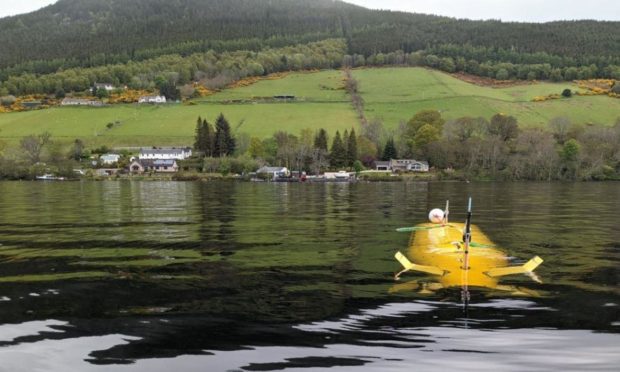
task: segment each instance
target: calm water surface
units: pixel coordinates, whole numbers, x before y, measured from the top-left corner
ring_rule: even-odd
[[[0,185],[0,371],[265,371],[298,370],[429,371],[456,368],[462,371],[616,370],[620,362],[620,183],[486,183],[332,184],[328,185],[144,182],[6,183]],[[538,254],[546,260],[537,271],[543,284],[521,275],[502,278],[502,284],[519,287],[528,296],[490,289],[472,291],[470,306],[464,310],[459,289],[395,291],[394,273],[400,269],[392,255],[408,246],[409,235],[394,232],[395,228],[425,222],[428,211],[451,199],[452,220],[464,220],[466,197],[474,197],[474,222],[518,264]],[[432,277],[408,273],[403,280],[432,281]]]

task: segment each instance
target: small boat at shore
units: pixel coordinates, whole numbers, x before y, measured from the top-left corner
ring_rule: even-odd
[[[471,199],[467,221],[463,223],[449,223],[447,207],[445,212],[438,209],[433,210],[429,215],[430,223],[424,223],[408,228],[397,229],[401,232],[412,232],[409,247],[406,254],[397,251],[395,258],[405,268],[394,277],[398,280],[402,274],[408,271],[415,271],[433,275],[437,281],[430,284],[425,284],[425,289],[435,290],[452,287],[461,287],[465,291],[472,287],[485,288],[510,291],[516,294],[524,294],[522,289],[511,286],[499,285],[499,279],[504,276],[518,274],[525,274],[539,282],[533,271],[544,261],[537,256],[520,266],[510,265],[509,258],[476,226],[471,224]],[[394,287],[393,290],[412,289],[419,287],[417,281]]]
[[[58,177],[51,174],[45,174],[41,176],[35,176],[36,180],[49,181],[62,181],[66,179],[63,177]]]

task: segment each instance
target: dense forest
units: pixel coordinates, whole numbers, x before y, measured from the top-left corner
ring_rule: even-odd
[[[500,78],[527,79],[531,69],[519,71],[519,66],[548,65],[548,72],[536,74],[539,79],[551,79],[551,70],[556,68],[555,79],[573,79],[574,71],[565,72],[570,68],[590,68],[592,77],[616,77],[620,63],[620,22],[573,21],[536,24],[460,20],[436,16],[372,10],[332,0],[60,0],[54,4],[33,13],[0,19],[0,82],[24,74],[42,75],[72,68],[85,68],[133,63],[173,54],[185,57],[210,51],[221,53],[243,50],[253,52],[335,38],[344,39],[346,43],[345,53],[353,57],[357,65],[374,65],[407,63],[494,77],[503,68]],[[399,55],[413,55],[418,58],[422,52],[424,60],[414,62],[399,59]],[[483,66],[506,65],[491,72]]]

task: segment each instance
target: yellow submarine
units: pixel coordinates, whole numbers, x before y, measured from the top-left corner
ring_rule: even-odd
[[[404,269],[394,276],[397,281],[404,272],[414,271],[430,274],[436,277],[437,281],[430,283],[421,284],[415,281],[394,286],[391,291],[408,290],[421,288],[425,291],[434,291],[442,288],[457,287],[467,290],[471,287],[486,288],[512,292],[517,295],[537,295],[534,291],[512,286],[499,285],[499,279],[504,276],[516,274],[526,274],[539,283],[538,277],[534,274],[534,270],[544,261],[538,255],[521,266],[510,266],[508,257],[476,226],[471,224],[471,199],[470,197],[466,223],[448,223],[449,207],[447,202],[445,211],[438,209],[432,210],[429,215],[430,223],[423,223],[413,227],[397,229],[401,232],[412,232],[408,251],[406,255],[400,252],[396,253],[395,257]]]

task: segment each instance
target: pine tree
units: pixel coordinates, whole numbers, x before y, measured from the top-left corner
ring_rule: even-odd
[[[357,139],[354,128],[350,131],[349,138],[348,138],[346,150],[347,150],[347,166],[353,166],[354,163],[357,159]]]
[[[204,146],[202,151],[204,152],[205,156],[212,157],[214,150],[214,131],[210,123],[209,124],[205,118],[202,124],[203,146]]]
[[[200,117],[198,117],[195,133],[195,140],[194,147],[195,151],[202,153],[205,156],[209,157],[213,155],[213,131],[212,127],[205,118],[204,120]]]
[[[397,159],[397,151],[394,142],[393,138],[389,138],[387,142],[384,149],[382,159],[384,161],[389,161],[392,159]]]
[[[235,140],[231,134],[230,125],[222,113],[216,120],[216,128],[214,146],[214,156],[219,157],[224,157],[233,154],[236,146]]]
[[[328,143],[327,134],[325,130],[326,129],[321,128],[315,138],[314,143],[314,148],[321,150],[323,150],[326,154],[328,150]]]
[[[195,131],[195,135],[194,150],[197,152],[203,152],[204,147],[203,142],[203,132],[202,119],[199,115],[197,122]]]
[[[346,158],[346,149],[343,142],[339,131],[337,131],[333,141],[330,156],[330,165],[334,168],[339,168],[345,166]]]

